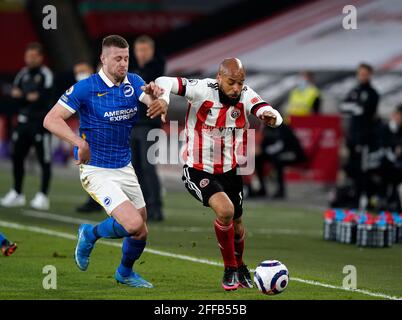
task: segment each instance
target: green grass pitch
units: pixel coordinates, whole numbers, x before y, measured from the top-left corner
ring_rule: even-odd
[[[19,249],[10,257],[0,256],[0,299],[213,299],[376,299],[392,297],[402,297],[402,245],[395,245],[391,248],[381,249],[367,249],[322,240],[322,212],[274,204],[245,201],[244,221],[247,229],[245,261],[252,268],[265,259],[279,259],[289,268],[290,282],[285,292],[276,296],[264,296],[256,288],[225,292],[220,286],[222,267],[200,261],[182,260],[179,255],[216,262],[222,262],[213,231],[213,215],[210,209],[204,207],[184,191],[165,194],[166,222],[149,224],[148,248],[174,255],[164,256],[146,251],[135,265],[136,270],[155,285],[155,289],[131,289],[115,283],[113,275],[119,262],[121,249],[115,245],[120,242],[97,243],[92,255],[90,265],[86,272],[80,272],[73,261],[73,253],[76,243],[74,239],[78,226],[76,219],[103,220],[106,216],[105,212],[84,215],[75,213],[75,207],[85,200],[86,196],[77,177],[63,178],[56,177],[52,180],[50,213],[41,216],[28,208],[10,209],[0,208],[0,231],[19,244]],[[343,270],[344,265],[354,265],[357,269],[357,286],[370,294],[342,290]],[[57,290],[45,290],[41,284],[45,275],[41,272],[45,265],[54,265],[57,270]],[[25,180],[25,192],[28,201],[38,189],[38,178],[28,175]],[[0,172],[0,194],[7,192],[12,181],[8,172]],[[312,285],[301,280],[315,281],[328,286]],[[57,235],[45,234],[50,230]]]

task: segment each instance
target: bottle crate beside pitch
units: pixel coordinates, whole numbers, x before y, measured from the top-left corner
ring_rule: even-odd
[[[357,231],[357,218],[358,216],[355,210],[347,210],[346,209],[344,218],[338,223],[339,225],[339,234],[337,234],[337,241],[343,243],[349,244],[353,244],[356,243]]]
[[[336,241],[344,243],[355,243],[356,241],[357,226],[356,219],[356,212],[352,210],[334,209],[328,209],[324,215],[324,236],[323,234],[325,240]]]
[[[387,247],[391,246],[395,243],[402,243],[402,216],[396,213],[382,212],[378,215],[373,215],[367,212],[359,213],[355,210],[333,209],[328,209],[324,215],[324,233],[323,235],[325,240],[335,241],[348,244],[356,244],[361,247]]]
[[[357,227],[357,245],[363,247],[389,247],[393,245],[395,237],[396,230],[393,221],[389,218],[388,214],[383,212],[379,216],[375,217],[370,215],[366,215],[362,216]]]

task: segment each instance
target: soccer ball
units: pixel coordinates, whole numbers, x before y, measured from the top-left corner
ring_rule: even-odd
[[[288,284],[289,280],[289,273],[287,267],[278,260],[265,260],[259,264],[255,270],[254,275],[254,281],[256,285],[261,292],[265,294],[270,295],[278,294],[284,291]]]

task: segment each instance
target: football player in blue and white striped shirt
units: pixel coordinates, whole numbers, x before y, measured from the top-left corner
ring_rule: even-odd
[[[122,249],[123,253],[121,263],[114,276],[117,282],[134,287],[150,287],[154,286],[133,271],[133,265],[145,249],[147,234],[145,201],[137,177],[131,164],[130,133],[135,122],[140,102],[150,105],[162,91],[152,82],[154,96],[143,93],[145,83],[139,75],[128,73],[129,45],[125,39],[114,34],[103,39],[101,57],[102,67],[99,72],[75,84],[65,92],[45,118],[44,125],[51,132],[74,146],[74,153],[80,168],[80,179],[84,188],[95,200],[102,205],[110,217],[95,226],[84,224],[79,227],[77,246],[75,252],[75,260],[78,267],[84,271],[88,268],[90,254],[98,238],[124,238]],[[80,114],[80,128],[78,137],[65,122],[76,112]],[[161,114],[163,119],[166,111],[162,108],[152,115]]]

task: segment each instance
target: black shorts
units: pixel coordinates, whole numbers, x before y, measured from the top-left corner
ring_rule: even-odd
[[[198,201],[202,202],[204,206],[209,207],[208,201],[212,195],[218,192],[225,192],[233,203],[235,211],[234,214],[234,219],[241,217],[243,210],[242,206],[243,202],[243,181],[241,176],[236,174],[236,168],[222,174],[212,174],[186,166],[183,167],[183,174],[182,179],[185,184],[185,186],[192,196],[196,198]]]

